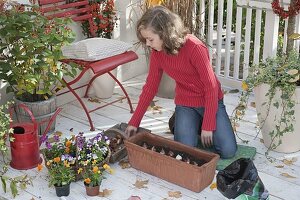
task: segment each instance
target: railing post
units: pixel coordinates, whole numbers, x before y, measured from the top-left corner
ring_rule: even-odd
[[[263,56],[263,60],[264,60],[268,57],[272,57],[276,56],[277,50],[278,34],[279,22],[279,18],[278,16],[274,14],[272,10],[268,10],[266,11],[265,26],[265,32],[264,39]]]

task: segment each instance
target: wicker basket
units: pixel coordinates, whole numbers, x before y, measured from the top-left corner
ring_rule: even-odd
[[[199,149],[190,147],[175,141],[168,139],[149,133],[139,133],[134,136],[124,141],[127,149],[130,164],[137,169],[155,176],[188,189],[198,193],[211,184],[215,175],[216,166],[219,158],[219,155],[209,152],[203,151]],[[181,161],[169,156],[158,153],[142,147],[141,145],[144,141],[151,145],[166,147],[175,151],[183,152],[192,156],[197,159],[206,161],[202,166],[197,166]]]

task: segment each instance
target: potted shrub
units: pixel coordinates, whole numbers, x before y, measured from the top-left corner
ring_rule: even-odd
[[[74,39],[75,33],[67,26],[71,23],[71,19],[63,18],[48,19],[39,12],[39,7],[32,5],[21,5],[15,2],[8,2],[4,1],[0,6],[0,79],[9,84],[6,91],[8,93],[13,92],[15,96],[17,105],[19,101],[30,102],[25,104],[32,110],[33,114],[38,116],[50,114],[54,112],[56,108],[55,99],[51,98],[56,95],[56,92],[64,86],[62,79],[65,75],[75,77],[77,66],[73,65],[68,66],[60,61],[62,57],[61,47],[66,44],[71,43]],[[48,100],[50,105],[44,105],[45,108],[33,110],[33,102],[39,102]],[[47,113],[35,113],[39,110],[48,109],[51,108]]]
[[[292,51],[287,55],[279,55],[273,58],[268,58],[257,65],[251,67],[248,76],[242,83],[243,90],[238,105],[235,109],[233,118],[232,119],[234,128],[236,126],[238,121],[244,116],[250,94],[254,91],[255,97],[255,103],[260,127],[265,145],[268,148],[267,155],[269,150],[273,150],[281,152],[294,152],[300,150],[300,143],[298,142],[300,138],[300,126],[296,122],[300,120],[300,82],[299,78],[300,72],[300,62],[299,55],[296,51]]]

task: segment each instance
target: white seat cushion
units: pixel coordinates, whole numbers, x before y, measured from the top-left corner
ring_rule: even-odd
[[[132,44],[127,43],[122,41],[112,39],[100,38],[90,38],[88,39],[82,40],[63,47],[62,46],[62,50],[63,56],[64,56],[71,59],[78,59],[82,60],[91,61],[99,60],[119,54],[120,54],[128,50],[132,47]]]

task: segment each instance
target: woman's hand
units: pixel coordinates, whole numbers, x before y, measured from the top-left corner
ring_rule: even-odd
[[[208,131],[202,130],[201,135],[201,140],[203,147],[209,147],[213,145],[213,133],[212,131]]]
[[[136,134],[137,132],[137,127],[136,127],[129,125],[128,125],[125,131],[125,134],[129,137],[130,137]]]

